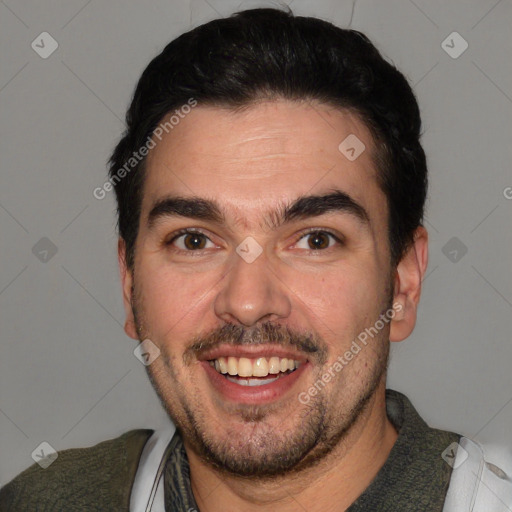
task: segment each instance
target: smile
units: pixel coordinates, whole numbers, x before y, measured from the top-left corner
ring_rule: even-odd
[[[227,380],[236,384],[244,386],[260,386],[272,383],[277,379],[294,371],[300,366],[300,362],[286,358],[273,357],[267,358],[261,357],[256,359],[231,357],[222,357],[208,362],[219,373],[224,375]],[[264,378],[270,375],[270,378]]]
[[[238,348],[220,349],[214,353],[209,354],[200,361],[214,388],[226,399],[239,403],[259,403],[273,401],[285,395],[295,384],[304,371],[310,364],[302,355],[289,353],[272,354],[272,349],[266,348],[266,354],[260,353],[264,350],[260,347],[256,349]],[[227,350],[240,353],[233,355],[225,354]]]

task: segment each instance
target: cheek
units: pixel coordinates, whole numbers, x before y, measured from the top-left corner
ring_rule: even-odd
[[[148,265],[140,269],[140,278],[137,284],[140,288],[140,295],[143,308],[145,325],[154,337],[165,338],[169,336],[174,336],[178,333],[182,334],[187,330],[187,326],[193,324],[198,325],[198,318],[204,316],[204,311],[210,299],[209,291],[213,285],[208,283],[204,276],[200,279],[196,276],[181,274],[161,266],[156,270],[152,269]]]
[[[378,354],[375,346],[354,345],[353,341],[378,319],[383,305],[383,282],[374,266],[360,264],[340,266],[329,272],[324,272],[316,277],[302,274],[300,280],[295,289],[298,290],[296,303],[300,316],[307,318],[308,322],[323,339],[328,347],[328,359],[325,366],[317,369],[316,379],[331,368],[333,375],[331,387],[335,389],[364,380],[375,364]],[[381,337],[380,333],[376,339],[369,339],[374,345]],[[332,366],[338,361],[337,368]],[[337,360],[341,357],[342,361]]]
[[[314,275],[310,273],[288,274],[288,284],[299,300],[295,303],[317,324],[323,325],[331,329],[330,338],[335,334],[344,335],[359,327],[366,321],[374,321],[373,317],[380,307],[382,291],[374,268],[368,265],[353,265],[347,264],[330,268]]]

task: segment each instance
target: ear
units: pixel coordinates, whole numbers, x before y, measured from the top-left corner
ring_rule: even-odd
[[[393,305],[396,313],[390,324],[390,341],[398,342],[403,340],[409,336],[413,330],[416,322],[417,310],[420,298],[422,281],[425,274],[428,262],[428,234],[425,227],[421,226],[416,229],[414,236],[414,242],[398,264],[395,276]]]
[[[127,335],[132,338],[138,340],[137,329],[136,330],[135,320],[132,308],[132,298],[133,272],[127,267],[126,260],[126,246],[125,241],[121,238],[118,239],[118,257],[123,295],[123,301],[125,312],[125,320],[124,329]]]

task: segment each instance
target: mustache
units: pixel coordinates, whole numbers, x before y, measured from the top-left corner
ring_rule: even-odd
[[[185,351],[183,357],[185,363],[189,364],[194,358],[198,358],[204,353],[221,345],[229,345],[234,346],[271,344],[286,348],[292,347],[307,354],[309,359],[314,359],[317,363],[322,364],[327,360],[327,345],[318,335],[298,332],[287,326],[274,324],[270,322],[265,322],[260,325],[247,328],[240,325],[226,324],[206,335],[195,337]]]

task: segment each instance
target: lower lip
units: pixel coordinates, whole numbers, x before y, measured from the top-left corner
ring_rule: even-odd
[[[278,378],[270,383],[258,386],[245,386],[234,383],[230,381],[222,374],[218,372],[210,365],[208,361],[202,361],[201,364],[205,370],[208,377],[216,390],[227,399],[237,403],[258,404],[266,402],[276,401],[287,393],[301,376],[309,365],[309,363],[301,364],[294,372]]]

